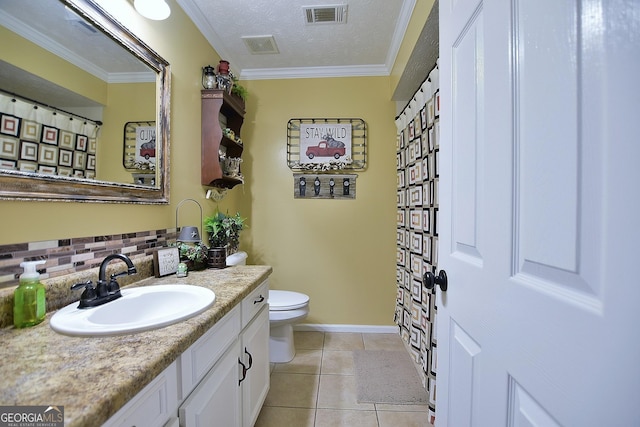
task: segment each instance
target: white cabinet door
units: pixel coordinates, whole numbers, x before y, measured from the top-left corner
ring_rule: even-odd
[[[244,331],[242,335],[242,339],[243,363],[247,369],[245,379],[241,382],[243,401],[243,427],[250,427],[254,425],[269,390],[270,381],[269,350],[269,315],[268,306],[264,306],[258,314]]]
[[[239,369],[238,356],[240,352],[240,342],[236,340],[201,382],[179,409],[181,427],[241,427],[241,396],[239,384]]]
[[[178,405],[178,375],[175,361],[168,367],[123,407],[106,422],[103,427],[147,426],[151,427],[155,426],[159,427],[164,426],[168,419],[176,416],[176,409]]]
[[[439,268],[448,271],[448,291],[438,290],[437,317],[438,357],[436,422],[437,426],[639,426],[638,397],[640,347],[638,337],[640,288],[636,271],[638,252],[637,210],[639,206],[640,156],[638,108],[640,97],[640,32],[638,25],[640,2],[617,0],[446,0],[440,2],[440,76],[441,100]]]
[[[187,398],[192,391],[202,379],[210,370],[232,342],[238,339],[241,331],[241,314],[240,307],[236,306],[220,320],[208,331],[204,334],[181,355],[179,364],[182,376],[182,398]]]

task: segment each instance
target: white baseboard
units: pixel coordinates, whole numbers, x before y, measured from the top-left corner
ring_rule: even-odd
[[[309,331],[332,332],[344,332],[367,333],[398,333],[398,326],[368,325],[355,325],[333,324],[297,324],[292,327],[296,331]]]

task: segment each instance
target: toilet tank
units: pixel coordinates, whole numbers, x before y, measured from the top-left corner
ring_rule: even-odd
[[[240,251],[231,255],[226,258],[226,262],[227,266],[242,265],[246,265],[247,253],[242,251]]]

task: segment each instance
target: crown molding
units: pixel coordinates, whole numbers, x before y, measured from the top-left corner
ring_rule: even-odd
[[[390,68],[383,64],[378,65],[352,66],[305,67],[277,68],[247,69],[242,69],[240,76],[240,80],[256,80],[279,79],[312,78],[345,77],[384,76],[390,75]]]

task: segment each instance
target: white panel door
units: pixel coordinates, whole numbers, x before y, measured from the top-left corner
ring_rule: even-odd
[[[640,240],[636,218],[640,204],[640,1],[626,0],[440,0],[440,71],[441,103],[439,268],[448,271],[448,291],[438,290],[438,356],[436,426],[640,426],[640,334],[640,281],[634,271]]]

